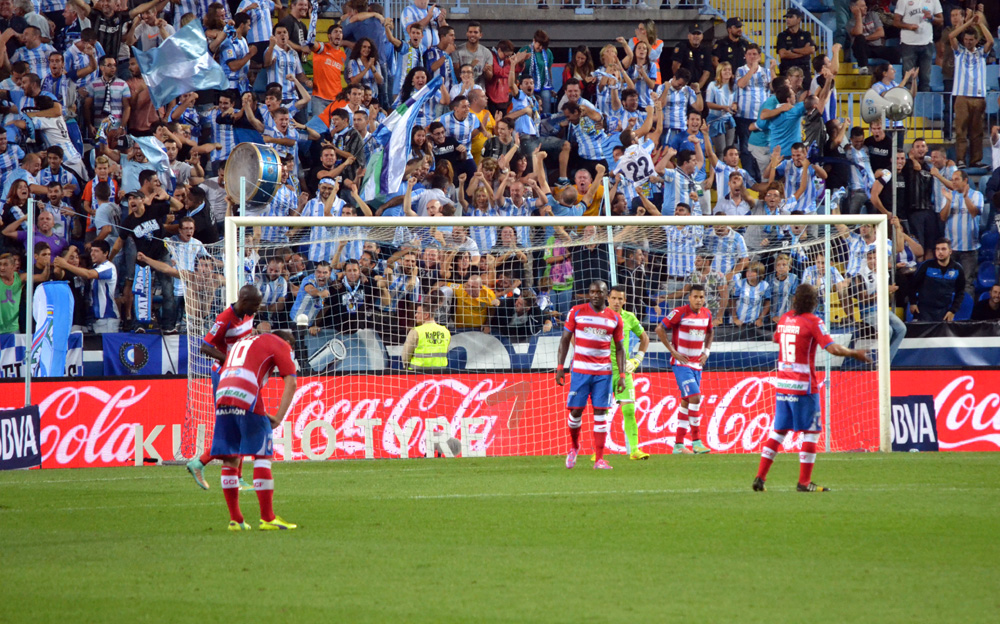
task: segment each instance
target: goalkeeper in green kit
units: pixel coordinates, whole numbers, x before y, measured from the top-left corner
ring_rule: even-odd
[[[609,296],[609,307],[622,318],[624,325],[624,333],[623,346],[626,352],[626,369],[624,375],[624,391],[615,394],[615,402],[621,405],[623,417],[623,424],[630,460],[647,460],[651,455],[640,450],[638,442],[638,429],[635,413],[635,393],[632,375],[642,362],[650,341],[648,335],[635,315],[624,309],[626,299],[624,286],[616,285],[611,288]],[[616,385],[620,374],[615,358],[615,345],[611,343],[611,358],[613,370],[612,384]],[[639,349],[634,357],[629,358],[629,344],[631,333],[639,337]],[[614,415],[614,403],[609,413]]]

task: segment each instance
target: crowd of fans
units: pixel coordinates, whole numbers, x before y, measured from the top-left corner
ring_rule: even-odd
[[[894,289],[919,321],[953,320],[966,292],[974,297],[981,233],[994,229],[1000,176],[994,176],[984,198],[966,172],[983,158],[983,136],[1000,151],[998,128],[985,131],[985,67],[994,42],[982,7],[951,10],[947,23],[937,1],[918,11],[882,0],[845,2],[844,41],[822,51],[802,27],[803,13],[790,9],[771,60],[742,35],[742,20],[730,16],[724,37],[709,45],[698,23],[668,55],[651,19],[638,23],[633,36],[574,48],[559,80],[549,36],[540,29],[526,46],[503,40],[490,49],[477,21],[456,34],[443,7],[413,0],[395,22],[367,0],[347,0],[341,19],[309,40],[310,0],[241,2],[88,0],[0,0],[0,60],[7,77],[0,85],[3,253],[0,257],[0,332],[18,331],[24,282],[68,279],[77,298],[73,324],[86,331],[183,331],[184,309],[208,313],[219,285],[218,243],[223,219],[234,208],[226,193],[225,165],[241,130],[255,130],[283,159],[281,186],[263,209],[268,216],[364,215],[369,217],[414,215],[561,216],[598,214],[604,202],[603,178],[609,178],[612,214],[787,215],[824,213],[824,189],[833,190],[833,212],[893,214]],[[450,326],[523,338],[557,327],[570,306],[584,300],[589,282],[612,277],[628,286],[631,307],[644,322],[654,323],[679,304],[692,284],[704,284],[716,324],[741,332],[764,328],[786,311],[797,283],[821,284],[829,271],[837,298],[837,320],[866,324],[874,318],[874,229],[836,227],[832,258],[826,258],[817,227],[676,227],[616,232],[613,254],[598,228],[453,227],[407,229],[369,237],[363,228],[263,228],[249,237],[247,275],[264,294],[259,319],[276,327],[291,326],[304,314],[310,333],[376,328],[387,343],[404,338],[417,303]],[[877,88],[928,89],[929,63],[943,63],[953,91],[956,158],[918,138],[893,155],[890,136],[899,126],[852,126],[837,105],[836,74],[851,55]],[[167,106],[155,108],[131,47],[149,51],[195,19],[201,22],[209,48],[229,78],[229,90],[185,93]],[[374,134],[388,113],[438,76],[444,83],[419,110],[408,153],[404,177],[399,193],[365,202],[360,193],[368,162],[380,148]],[[151,169],[143,137],[153,137],[169,158],[170,174]],[[39,206],[34,250],[25,251],[27,199],[33,195]],[[979,318],[999,318],[1000,294],[975,307]],[[184,273],[207,286],[185,294]],[[138,295],[155,310],[153,322],[142,317]],[[902,60],[902,77],[889,63]]]

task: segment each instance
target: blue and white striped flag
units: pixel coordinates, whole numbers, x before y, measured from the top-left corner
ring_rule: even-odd
[[[366,173],[362,188],[362,197],[366,202],[374,200],[377,196],[390,196],[398,193],[409,156],[411,152],[411,134],[420,108],[441,88],[442,78],[437,76],[393,111],[374,132],[374,138],[381,147],[374,152],[366,167]]]
[[[68,283],[64,281],[44,282],[34,293],[33,304],[33,316],[36,326],[31,345],[31,360],[33,367],[33,375],[40,377],[61,377],[66,375],[66,362],[74,305],[74,297]]]
[[[133,52],[140,66],[143,78],[149,89],[151,98],[156,107],[164,106],[177,97],[188,92],[213,89],[222,90],[228,89],[229,81],[221,66],[213,58],[209,51],[207,39],[200,20],[192,20],[188,25],[180,29],[157,47],[145,52],[133,47]]]

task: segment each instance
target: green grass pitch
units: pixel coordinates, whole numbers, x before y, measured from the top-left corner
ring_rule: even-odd
[[[614,471],[593,471],[584,456],[575,470],[566,471],[561,457],[275,464],[276,512],[301,526],[296,532],[258,532],[255,494],[243,493],[242,507],[254,531],[230,534],[216,466],[206,469],[212,490],[198,490],[182,467],[165,467],[0,473],[0,622],[513,622],[995,622],[1000,612],[1000,454],[820,454],[814,479],[836,490],[828,494],[796,494],[797,455],[780,454],[764,494],[750,491],[757,456],[656,456],[644,463],[613,456]]]

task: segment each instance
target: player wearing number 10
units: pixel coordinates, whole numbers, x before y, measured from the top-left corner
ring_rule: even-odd
[[[800,456],[800,472],[797,492],[829,491],[829,489],[811,482],[819,434],[821,413],[818,390],[822,382],[815,368],[815,358],[817,346],[836,356],[853,358],[863,362],[872,361],[863,351],[849,349],[834,342],[821,319],[813,313],[818,301],[817,289],[807,284],[798,286],[793,299],[792,308],[779,319],[773,340],[779,344],[779,358],[777,368],[777,388],[774,427],[769,439],[765,442],[758,473],[752,484],[753,491],[765,491],[765,480],[779,448],[789,431],[802,432],[803,438]]]
[[[579,438],[583,411],[589,397],[594,413],[594,425],[595,469],[609,469],[613,468],[602,458],[609,424],[606,416],[612,400],[612,382],[611,347],[613,343],[618,370],[625,370],[624,323],[617,313],[605,306],[609,292],[604,281],[595,281],[590,286],[588,296],[591,303],[575,306],[568,314],[558,351],[556,383],[564,386],[564,363],[568,354],[570,340],[575,341],[570,390],[567,403],[569,411],[568,424],[572,447],[566,459],[566,468],[574,468],[579,450]],[[620,376],[615,384],[615,392],[622,393],[625,389],[625,382]]]
[[[239,486],[237,469],[240,457],[251,454],[254,458],[254,487],[259,501],[261,516],[259,528],[263,530],[282,530],[295,529],[296,525],[287,523],[273,513],[273,494],[274,484],[271,468],[273,453],[272,429],[280,426],[294,397],[296,388],[296,368],[293,355],[294,337],[287,330],[278,330],[272,333],[247,337],[234,344],[229,351],[221,373],[216,398],[216,420],[212,443],[212,454],[221,458],[223,462],[221,484],[230,516],[229,531],[250,531],[250,525],[245,522],[239,504]],[[273,417],[265,415],[261,393],[270,373],[275,368],[284,381],[284,389],[277,412]]]

